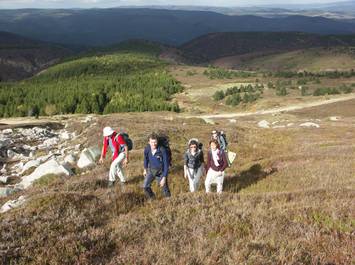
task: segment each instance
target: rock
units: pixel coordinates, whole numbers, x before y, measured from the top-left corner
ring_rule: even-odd
[[[237,120],[235,119],[230,119],[229,122],[232,123],[237,123]]]
[[[294,123],[289,123],[288,122],[287,127],[290,127],[294,125]]]
[[[47,154],[49,155],[42,156],[37,158],[36,160],[40,161],[42,163],[46,161],[54,155],[52,154]]]
[[[8,181],[9,177],[7,176],[0,176],[0,182],[3,182],[1,183],[6,184]]]
[[[80,168],[84,168],[92,166],[94,166],[96,162],[100,155],[100,150],[96,147],[92,148],[86,148],[82,151],[79,159],[77,165]]]
[[[320,128],[320,125],[317,124],[312,122],[308,122],[300,124],[301,127],[309,127]]]
[[[76,146],[75,144],[75,150],[78,151],[80,150],[81,144],[77,144]]]
[[[4,197],[8,196],[16,191],[14,188],[8,187],[0,187],[0,197]]]
[[[74,165],[76,162],[76,157],[72,154],[67,155],[64,159],[64,162],[70,164],[70,165]]]
[[[11,167],[12,170],[16,170],[18,172],[22,171],[22,169],[24,165],[24,163],[22,162],[20,162],[16,164]]]
[[[3,134],[8,135],[13,133],[13,130],[11,129],[4,129],[2,132]]]
[[[67,131],[62,131],[64,132],[60,133],[59,137],[60,139],[65,141],[68,140],[72,139],[72,134],[68,133]]]
[[[334,116],[333,116],[329,118],[331,121],[336,121],[340,120],[340,117]]]
[[[264,120],[263,120],[259,122],[258,121],[258,126],[261,128],[270,128],[270,123],[268,121]]]
[[[23,166],[21,174],[33,167],[37,167],[42,163],[38,160],[33,160],[28,162]]]
[[[271,127],[274,129],[280,128],[284,128],[287,126],[283,125],[279,125]]]
[[[14,158],[18,155],[20,154],[18,154],[12,150],[10,149],[8,149],[7,152],[7,156],[9,159],[13,159]]]
[[[58,144],[59,140],[58,138],[54,137],[52,138],[50,138],[44,141],[43,144],[44,145],[47,147],[51,147]]]
[[[205,123],[208,124],[215,125],[215,123],[212,119],[206,118],[204,118]]]
[[[82,123],[88,123],[92,121],[93,121],[93,116],[89,116],[91,115],[87,116],[86,117],[83,121],[82,119]]]
[[[6,165],[5,163],[0,171],[1,174],[5,175],[7,172]]]
[[[26,198],[24,196],[20,196],[19,198],[15,200],[11,200],[7,202],[1,207],[0,212],[0,213],[4,213],[12,209],[16,208],[20,206],[26,202]]]
[[[63,175],[69,176],[73,173],[68,169],[61,165],[55,160],[57,159],[52,159],[47,162],[41,165],[31,174],[22,178],[22,180],[19,184],[25,189],[32,185],[33,182],[48,174]]]
[[[10,145],[11,141],[8,139],[0,139],[0,148],[5,147],[9,145]]]

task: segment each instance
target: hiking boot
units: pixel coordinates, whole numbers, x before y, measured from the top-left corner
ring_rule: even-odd
[[[116,181],[109,181],[108,183],[108,187],[111,188],[114,186],[115,182]]]

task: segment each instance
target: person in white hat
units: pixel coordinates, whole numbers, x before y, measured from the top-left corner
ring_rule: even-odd
[[[112,162],[110,167],[109,178],[109,187],[113,186],[116,180],[116,176],[118,176],[121,182],[124,183],[126,182],[126,179],[123,168],[128,164],[128,157],[129,159],[128,151],[128,147],[126,142],[123,136],[115,131],[110,127],[105,127],[103,130],[103,137],[104,135],[103,146],[101,156],[99,162],[102,163],[106,155],[109,146],[113,154],[112,158]]]

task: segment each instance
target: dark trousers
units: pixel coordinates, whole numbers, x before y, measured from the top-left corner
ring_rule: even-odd
[[[159,184],[162,178],[161,173],[154,174],[151,170],[147,170],[147,174],[144,180],[144,186],[143,184],[144,191],[147,197],[150,198],[155,198],[155,195],[151,188],[151,185],[155,178],[158,183]],[[165,185],[162,187],[162,191],[165,197],[170,197],[171,195],[168,185],[168,180],[166,177]]]

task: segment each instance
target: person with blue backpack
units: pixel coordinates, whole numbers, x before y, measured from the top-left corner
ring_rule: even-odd
[[[219,144],[219,148],[224,151],[226,151],[228,147],[228,144],[226,134],[222,131],[213,130],[211,135],[211,139],[217,140]]]
[[[159,183],[165,197],[170,197],[171,195],[168,184],[168,177],[169,169],[171,161],[170,153],[170,148],[167,146],[163,146],[163,144],[159,144],[159,136],[154,133],[149,136],[149,141],[148,145],[144,148],[144,170],[143,174],[145,178],[143,187],[146,195],[149,199],[155,198],[155,195],[151,188],[151,183],[155,180]]]
[[[126,177],[124,172],[123,167],[126,167],[129,161],[129,152],[132,148],[132,142],[129,138],[128,134],[122,133],[118,133],[110,127],[105,127],[103,130],[103,135],[104,137],[102,151],[99,163],[103,163],[103,161],[106,155],[108,148],[110,148],[112,152],[112,161],[110,166],[109,177],[109,182],[108,186],[110,187],[114,186],[116,180],[116,176],[118,176],[121,182],[124,183],[126,182]]]

